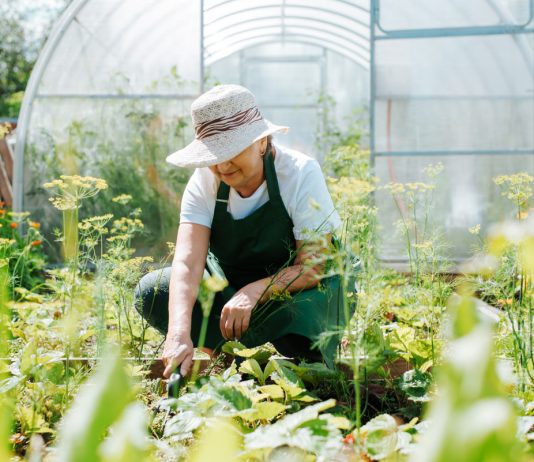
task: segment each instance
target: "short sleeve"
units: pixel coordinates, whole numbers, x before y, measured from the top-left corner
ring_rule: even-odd
[[[180,215],[180,223],[190,223],[199,224],[211,228],[215,204],[217,186],[215,178],[208,169],[196,169],[187,184],[182,197]]]
[[[318,162],[314,160],[309,160],[304,167],[299,179],[299,183],[297,189],[296,200],[292,216],[294,227],[294,235],[296,240],[303,240],[318,234],[322,235],[335,232],[335,230],[341,227],[341,221],[339,215],[335,209],[322,172]]]

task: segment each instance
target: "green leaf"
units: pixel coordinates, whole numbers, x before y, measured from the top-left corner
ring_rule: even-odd
[[[413,369],[405,372],[402,376],[399,382],[400,389],[413,401],[428,401],[427,393],[432,384],[432,376],[430,373],[421,371],[416,369]]]
[[[324,414],[319,417],[326,420],[332,425],[339,429],[343,430],[347,430],[351,429],[353,425],[351,421],[345,417],[341,416],[335,416],[331,414]]]
[[[189,454],[183,460],[190,462],[204,462],[209,461],[226,462],[242,460],[239,454],[241,452],[242,440],[239,430],[234,423],[229,419],[212,419],[206,427],[206,429],[201,435]]]
[[[277,447],[271,451],[268,457],[268,462],[304,462],[309,460],[313,460],[308,453],[308,452],[300,448],[288,446],[281,446]]]
[[[270,375],[271,379],[285,391],[289,397],[293,399],[307,392],[302,382],[299,378],[296,373],[286,367],[280,365],[274,362],[275,371]]]
[[[273,400],[283,400],[285,396],[284,390],[278,385],[271,384],[269,385],[265,385],[258,388],[259,391],[266,394]]]
[[[314,386],[316,386],[320,383],[325,380],[331,380],[337,377],[337,372],[330,369],[322,363],[302,363],[294,370],[297,374],[304,382],[309,383]]]
[[[280,403],[276,402],[260,402],[255,404],[254,408],[257,412],[256,415],[257,419],[262,420],[266,420],[271,421],[277,416],[285,411],[286,406]]]
[[[112,435],[104,441],[100,448],[100,452],[105,462],[141,462],[145,461],[148,454],[149,446],[146,429],[148,426],[148,420],[144,406],[140,403],[133,403],[126,408],[121,419],[113,427]]]
[[[252,433],[245,435],[245,448],[247,454],[261,449],[285,446],[292,446],[321,455],[321,460],[334,460],[330,457],[325,453],[333,450],[337,452],[341,445],[341,433],[334,427],[326,425],[326,421],[316,422],[320,412],[335,406],[336,401],[332,399],[327,401],[315,404],[293,414],[288,414],[270,426],[260,426]]]
[[[237,369],[235,361],[234,360],[229,368],[228,368],[222,373],[221,378],[224,382],[225,382],[235,375],[237,374]]]
[[[307,392],[305,392],[301,394],[294,397],[293,399],[296,401],[298,401],[304,403],[309,403],[313,402],[318,401],[318,398]]]
[[[371,420],[361,428],[361,432],[365,435],[364,440],[364,447],[367,454],[374,460],[384,459],[394,452],[397,445],[398,435],[398,427],[394,418],[388,414],[384,414],[378,416]]]
[[[437,376],[437,386],[439,390],[439,399],[434,400],[431,404],[428,416],[432,424],[419,440],[413,455],[413,462],[440,461],[470,462],[477,461],[495,461],[508,460],[519,461],[524,459],[524,453],[516,434],[517,419],[514,407],[497,372],[494,352],[495,338],[491,324],[478,319],[475,304],[468,299],[458,301],[453,299],[452,304],[457,306],[452,311],[453,316],[449,323],[448,335],[450,340]]]
[[[453,337],[456,338],[462,337],[470,333],[478,324],[480,319],[477,313],[475,299],[471,297],[450,297],[449,308],[453,314],[453,320],[452,324],[453,332]]]
[[[317,418],[308,421],[302,424],[300,428],[309,428],[314,436],[318,436],[327,437],[329,434],[328,422],[323,419]]]
[[[258,420],[265,421],[270,421],[279,415],[285,412],[287,408],[285,405],[277,402],[272,402],[259,402],[255,403],[253,408],[242,411],[238,415],[244,420],[251,423],[257,422]]]
[[[98,447],[106,431],[120,416],[126,407],[133,399],[133,395],[129,378],[117,353],[102,360],[95,374],[81,387],[76,400],[63,419],[58,440],[58,462],[77,462],[98,461]]]
[[[245,350],[247,347],[241,343],[237,341],[228,341],[222,346],[221,351],[230,355],[235,356],[238,351]]]
[[[249,348],[234,350],[234,354],[240,357],[250,359],[250,358],[254,359],[261,365],[267,363],[272,356],[278,354],[277,350],[276,350],[272,344],[267,343],[254,348]]]
[[[36,363],[37,358],[36,351],[36,343],[31,341],[26,344],[22,353],[20,360],[20,365],[19,367],[21,372],[26,375],[31,374],[32,370]]]
[[[183,411],[174,416],[165,424],[164,437],[168,437],[172,436],[174,440],[181,440],[188,439],[193,437],[193,432],[199,428],[203,423],[205,419],[195,414],[195,411]]]
[[[0,374],[2,374],[9,373],[10,371],[9,365],[5,362],[4,361],[0,361]]]
[[[261,385],[265,384],[265,379],[264,374],[259,364],[255,359],[251,358],[243,362],[239,368],[239,372],[241,373],[250,375],[256,378]]]
[[[252,406],[252,401],[240,391],[236,388],[232,386],[222,386],[215,391],[219,396],[223,398],[225,402],[231,405],[233,409],[239,411],[251,408]]]
[[[16,376],[10,377],[1,381],[0,382],[0,393],[5,393],[11,390],[17,386],[20,382],[26,379],[26,375],[22,375],[20,376]]]

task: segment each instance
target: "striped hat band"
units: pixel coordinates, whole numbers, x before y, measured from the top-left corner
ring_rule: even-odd
[[[257,107],[253,107],[228,117],[222,117],[201,123],[195,125],[196,138],[200,140],[231,130],[235,129],[241,126],[253,123],[253,122],[263,120],[262,115]]]

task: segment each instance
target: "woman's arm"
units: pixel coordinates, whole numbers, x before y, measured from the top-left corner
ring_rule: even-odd
[[[262,280],[265,287],[260,303],[267,301],[273,294],[285,291],[291,292],[296,292],[314,287],[319,283],[323,272],[325,256],[328,252],[331,239],[331,233],[312,241],[308,241],[296,240],[296,257],[293,265],[281,270],[273,276]]]
[[[324,256],[328,251],[332,235],[328,234],[316,240],[310,242],[306,241],[296,241],[296,257],[293,265],[284,268],[274,275],[251,283],[243,287],[225,304],[221,313],[220,327],[223,337],[227,339],[239,338],[248,329],[252,310],[259,303],[264,303],[274,294],[287,291],[291,293],[314,287],[319,283],[324,265]]]
[[[191,339],[191,326],[192,310],[198,294],[199,287],[204,271],[211,229],[201,225],[189,223],[182,223],[179,227],[169,289],[169,319],[168,330],[162,357],[165,367],[164,376],[168,377],[177,366],[182,364],[181,371],[183,375],[187,374],[191,366],[193,358],[193,345]]]

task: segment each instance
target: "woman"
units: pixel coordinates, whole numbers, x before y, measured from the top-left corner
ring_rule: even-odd
[[[142,316],[167,336],[162,357],[165,367],[164,376],[168,377],[178,365],[183,376],[191,370],[194,345],[198,342],[202,313],[197,298],[207,259],[216,260],[229,282],[230,289],[217,293],[210,315],[205,345],[210,353],[226,340],[237,339],[249,347],[271,341],[281,353],[311,360],[324,359],[331,367],[339,337],[332,336],[317,349],[312,346],[322,332],[339,329],[342,319],[339,310],[342,303],[338,277],[320,278],[325,269],[320,256],[331,240],[331,235],[340,225],[318,163],[307,155],[272,144],[271,135],[276,132],[286,132],[287,128],[272,124],[262,117],[251,92],[239,85],[220,85],[200,96],[191,106],[196,138],[191,144],[167,157],[168,162],[179,167],[196,167],[183,195],[176,249],[172,267],[150,273],[141,280],[137,295],[142,301]]]

